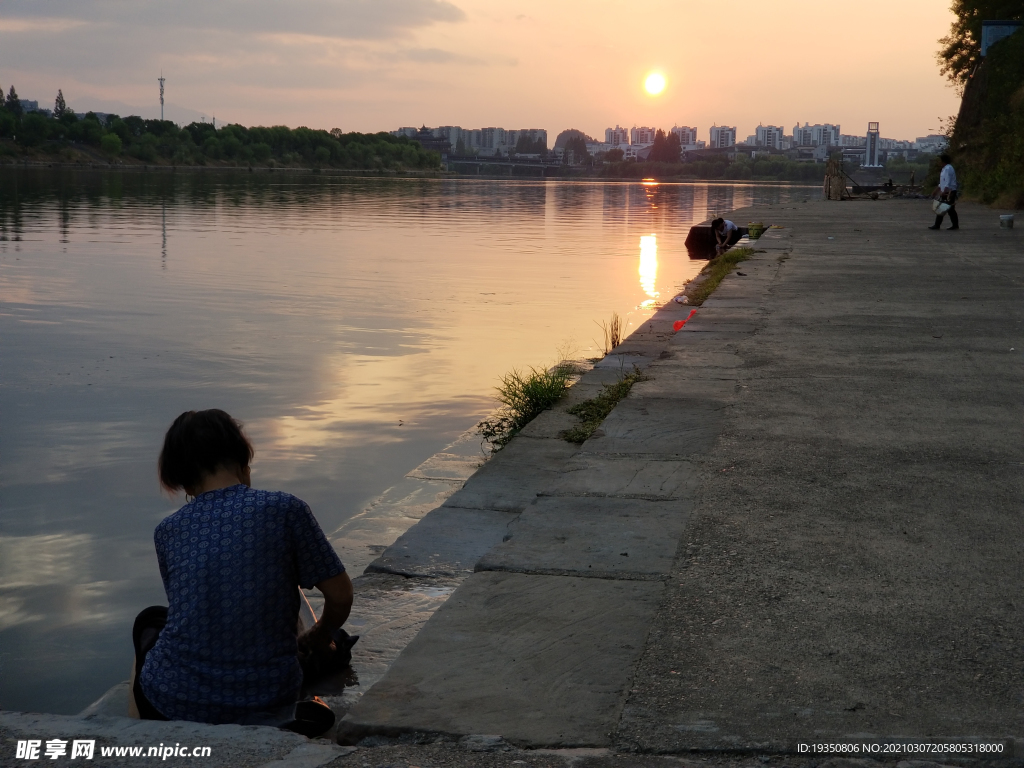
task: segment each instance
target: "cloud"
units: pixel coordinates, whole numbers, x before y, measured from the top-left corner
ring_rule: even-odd
[[[485,63],[480,59],[436,48],[414,48],[401,51],[399,55],[410,61],[421,63],[436,63],[443,64],[452,63],[481,64]]]
[[[149,30],[174,27],[198,30],[221,30],[235,33],[256,32],[287,32],[312,34],[348,39],[385,39],[404,35],[411,30],[442,22],[453,23],[465,20],[465,12],[447,0],[293,0],[287,3],[276,0],[183,0],[172,3],[155,0],[52,0],[44,3],[37,0],[9,0],[4,5],[4,19],[0,20],[0,31],[7,25],[27,25],[34,21],[40,30],[45,19],[51,26],[79,22],[114,26],[121,29],[139,28]]]
[[[83,26],[87,23],[81,20],[63,18],[0,18],[0,33],[13,33],[40,32],[57,33]]]

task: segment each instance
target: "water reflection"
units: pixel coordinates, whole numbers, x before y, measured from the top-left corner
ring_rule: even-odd
[[[656,289],[658,266],[658,247],[656,233],[640,237],[640,251],[639,272],[641,288],[649,298],[641,303],[640,307],[652,307],[661,294]]]
[[[175,415],[189,408],[222,407],[244,421],[256,447],[255,482],[303,496],[327,530],[335,530],[428,457],[455,439],[493,408],[493,384],[510,368],[548,363],[563,342],[575,338],[579,356],[592,355],[593,325],[617,311],[632,329],[702,265],[689,262],[682,244],[689,227],[728,197],[715,185],[346,179],[324,175],[109,173],[0,169],[0,416],[0,663],[3,667],[0,708],[76,713],[124,675],[131,656],[130,621],[141,608],[164,600],[151,540],[154,525],[181,503],[159,495],[154,466],[162,434]],[[735,204],[786,200],[785,188],[735,188]]]
[[[161,200],[161,269],[166,270],[167,266],[167,237],[166,214],[166,202]]]

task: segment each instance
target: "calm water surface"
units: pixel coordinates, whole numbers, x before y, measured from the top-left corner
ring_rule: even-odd
[[[493,409],[493,384],[509,368],[551,364],[561,349],[583,356],[595,355],[601,322],[617,311],[635,327],[703,266],[688,259],[683,243],[690,224],[741,206],[818,197],[816,188],[446,180],[354,180],[312,175],[114,174],[2,170],[0,182],[0,708],[75,713],[130,671],[132,619],[146,605],[165,603],[152,546],[153,526],[181,503],[159,494],[154,465],[164,430],[182,410],[221,407],[244,421],[255,444],[254,485],[284,489],[306,499],[329,532]]]

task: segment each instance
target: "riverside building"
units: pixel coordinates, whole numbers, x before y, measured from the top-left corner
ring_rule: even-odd
[[[736,146],[736,127],[719,126],[715,125],[710,128],[710,137],[709,148],[724,148]]]
[[[640,127],[634,126],[630,131],[630,144],[634,146],[648,146],[654,144],[656,129],[648,127]]]
[[[547,148],[547,129],[505,129],[501,127],[489,127],[477,129],[465,129],[459,126],[441,126],[436,128],[420,128],[403,127],[391,132],[392,135],[416,138],[419,131],[428,131],[435,139],[447,141],[455,154],[473,154],[485,156],[506,156],[514,152],[520,139],[525,138],[534,143],[541,143]]]
[[[705,148],[706,144],[703,140],[697,140],[697,128],[685,126],[674,126],[670,132],[679,138],[681,148],[684,150],[695,150]]]
[[[629,131],[616,124],[615,128],[606,128],[605,133],[605,141],[604,143],[612,147],[628,146],[630,142]]]
[[[798,123],[793,130],[793,145],[796,147],[841,146],[841,133],[839,124],[821,124],[809,125],[806,121],[802,128]]]
[[[783,128],[778,126],[766,126],[760,125],[755,129],[755,146],[769,147],[779,150],[783,149],[784,133]]]

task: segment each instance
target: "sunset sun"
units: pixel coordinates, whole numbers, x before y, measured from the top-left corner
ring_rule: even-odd
[[[665,87],[666,83],[666,78],[660,73],[654,72],[648,75],[644,83],[644,87],[647,93],[653,96],[661,94]]]

